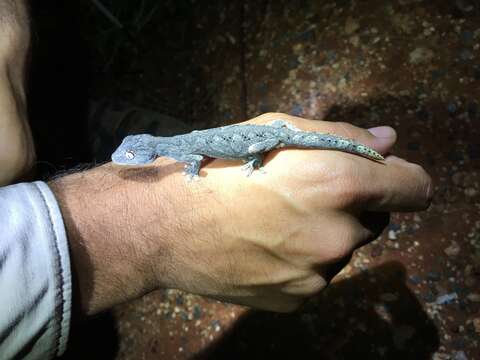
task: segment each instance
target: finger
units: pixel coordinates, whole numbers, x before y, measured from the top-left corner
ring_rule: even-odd
[[[383,212],[406,211],[421,211],[427,209],[431,202],[433,195],[433,186],[431,178],[422,167],[416,164],[410,163],[394,156],[388,156],[383,163],[370,162],[359,169],[359,182],[362,182],[362,189],[368,196],[369,200],[367,201],[366,208],[371,211]]]
[[[343,245],[344,251],[346,248],[345,254],[334,262],[328,263],[324,263],[315,267],[315,270],[325,278],[329,282],[349,263],[353,255],[353,251],[369,243],[379,237],[390,221],[390,214],[383,212],[366,212],[358,216],[351,216],[344,218],[345,224],[345,228],[351,229],[352,236],[349,237],[349,241]]]
[[[393,128],[386,126],[372,128],[368,130],[343,122],[332,122],[317,120],[310,120],[284,114],[278,113],[268,113],[260,116],[249,121],[251,123],[264,124],[276,120],[281,120],[289,122],[301,129],[307,131],[313,131],[335,135],[354,140],[362,144],[372,148],[381,154],[386,154],[396,142],[397,138],[397,134]]]

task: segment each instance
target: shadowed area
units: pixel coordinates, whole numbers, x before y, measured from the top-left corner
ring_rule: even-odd
[[[308,303],[300,313],[288,314],[279,314],[264,312],[248,312],[240,318],[224,336],[195,358],[202,359],[286,358],[292,358],[300,355],[304,359],[356,359],[360,358],[377,359],[403,359],[408,358],[429,359],[438,348],[439,342],[437,329],[422,308],[421,304],[406,284],[405,269],[400,263],[392,262],[367,270],[356,276],[336,282],[319,296]]]

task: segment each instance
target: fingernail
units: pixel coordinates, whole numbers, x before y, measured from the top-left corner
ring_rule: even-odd
[[[381,138],[392,138],[396,137],[396,131],[392,128],[388,126],[379,126],[381,127],[376,127],[368,129],[368,131],[376,137]]]

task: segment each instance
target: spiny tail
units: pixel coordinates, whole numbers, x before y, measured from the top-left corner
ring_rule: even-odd
[[[291,132],[285,141],[285,145],[293,146],[302,148],[325,149],[337,150],[363,156],[370,159],[377,160],[384,160],[384,157],[373,149],[365,145],[358,143],[353,140],[348,139],[333,135],[314,132],[307,132],[299,131],[297,132]]]

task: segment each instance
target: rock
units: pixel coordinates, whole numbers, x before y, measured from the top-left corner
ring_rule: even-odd
[[[457,351],[452,354],[452,360],[468,360],[468,359],[464,351]]]
[[[473,326],[475,331],[479,334],[480,334],[480,317],[478,318],[474,318],[472,321]]]
[[[451,356],[449,354],[437,352],[435,354],[434,352],[432,359],[435,360],[451,360]]]
[[[474,40],[474,34],[472,31],[466,30],[461,33],[461,39],[462,43],[466,45],[470,45]]]
[[[421,283],[421,277],[420,277],[417,275],[410,275],[408,279],[409,279],[409,281],[415,285],[417,285]]]
[[[411,17],[407,14],[402,14],[398,13],[393,16],[392,20],[394,27],[398,29],[400,31],[409,34],[411,33],[414,27],[414,22]]]
[[[421,295],[421,297],[425,302],[432,303],[435,301],[435,296],[432,292],[432,291],[429,290],[427,291]]]
[[[407,146],[408,150],[413,151],[419,151],[420,149],[420,143],[415,141],[411,141],[409,142],[408,142]]]
[[[410,63],[414,65],[422,64],[430,62],[434,57],[434,55],[435,55],[433,51],[427,48],[421,47],[419,47],[410,53],[409,58]]]
[[[393,222],[392,222],[388,225],[388,229],[390,230],[399,231],[401,229],[401,225]]]
[[[452,332],[456,333],[454,334],[459,334],[463,332],[465,329],[463,325],[457,325],[459,326],[455,325],[457,326],[452,327]]]
[[[465,278],[465,285],[469,287],[471,287],[475,285],[476,281],[474,277],[470,276],[469,276]]]
[[[380,256],[383,252],[383,248],[380,246],[373,246],[370,255],[374,258]]]
[[[426,277],[427,279],[428,280],[434,282],[439,281],[441,278],[441,276],[439,272],[435,271],[431,271],[429,272],[428,272]]]
[[[395,240],[397,239],[396,232],[393,230],[389,230],[388,233],[388,239],[391,240]]]
[[[381,294],[380,299],[385,302],[394,302],[398,300],[398,295],[393,293],[383,293],[385,294]]]
[[[479,159],[480,157],[480,145],[478,144],[468,144],[467,147],[467,152],[470,159]]]
[[[456,7],[461,11],[466,13],[470,12],[474,10],[474,6],[472,4],[469,0],[456,0],[455,3]]]
[[[453,174],[452,179],[453,184],[454,184],[458,186],[463,184],[463,181],[465,176],[465,172],[455,172],[457,173]]]
[[[463,188],[472,187],[476,185],[477,184],[475,184],[478,178],[478,174],[474,171],[467,172],[463,171],[459,171],[452,175],[452,181],[456,186],[465,187]]]
[[[458,297],[457,293],[449,293],[451,294],[447,294],[439,296],[437,298],[435,301],[436,304],[439,305],[447,304],[457,299],[458,299]]]
[[[386,247],[390,249],[399,249],[399,245],[398,242],[390,240],[387,240],[386,243]]]
[[[357,31],[360,27],[360,25],[356,20],[351,17],[350,17],[348,18],[347,18],[344,29],[346,33],[346,34],[350,35]]]
[[[476,80],[480,80],[480,67],[476,66],[475,65],[473,75],[475,79]]]
[[[420,109],[420,110],[416,112],[416,115],[419,120],[425,121],[430,119],[431,117],[431,115],[427,109],[423,108]],[[432,72],[432,74],[436,73],[434,72]],[[433,78],[433,74],[432,76]]]
[[[350,42],[354,47],[358,47],[360,43],[360,37],[357,35],[351,36],[349,40]]]
[[[292,47],[294,53],[299,54],[303,52],[304,46],[303,44],[299,43],[298,43],[294,45],[293,48]]]
[[[469,187],[464,190],[464,194],[468,197],[473,197],[477,195],[478,194],[478,190],[472,187]]]
[[[298,104],[294,104],[290,113],[294,116],[300,116],[303,112],[303,108]]]
[[[456,104],[452,102],[447,105],[447,110],[450,114],[454,114],[457,110],[458,108]]]
[[[447,256],[452,256],[450,257],[457,256],[460,252],[460,247],[456,241],[452,241],[450,246],[444,249],[444,251]]]
[[[194,305],[193,310],[193,315],[194,319],[198,319],[197,320],[201,318],[202,316],[202,311],[199,305],[195,304],[197,305]]]
[[[472,302],[480,302],[480,294],[478,293],[469,293],[471,294],[467,295],[467,299]]]
[[[473,59],[474,55],[473,54],[470,50],[466,49],[463,49],[460,53],[460,57],[463,61],[467,61]]]
[[[470,102],[467,106],[467,110],[470,118],[476,118],[478,114],[479,110],[478,108],[478,104],[474,102]]]

